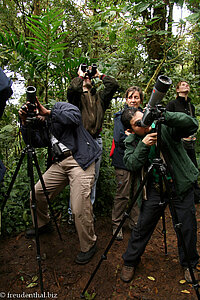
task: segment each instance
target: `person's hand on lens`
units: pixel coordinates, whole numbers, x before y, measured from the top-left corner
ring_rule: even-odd
[[[148,146],[151,146],[156,144],[157,140],[157,132],[153,133],[151,133],[146,135],[143,139],[142,141]]]
[[[36,104],[39,114],[39,115],[43,116],[47,116],[50,115],[51,110],[48,109],[43,106],[39,101],[37,97],[36,98]]]

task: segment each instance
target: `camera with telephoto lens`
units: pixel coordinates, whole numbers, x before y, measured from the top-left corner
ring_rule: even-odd
[[[162,100],[169,88],[172,83],[172,81],[169,77],[162,75],[160,75],[157,80],[152,92],[151,96],[144,113],[143,116],[142,120],[137,121],[137,126],[143,127],[147,127],[151,125],[152,124],[154,120],[158,119],[160,115],[161,115],[163,110],[161,105],[159,104]]]
[[[86,63],[82,63],[81,65],[81,69],[84,74],[85,72],[85,77],[86,77],[88,76],[91,81],[91,79],[96,73],[97,71],[97,65],[93,63],[91,67],[91,69],[89,69]]]

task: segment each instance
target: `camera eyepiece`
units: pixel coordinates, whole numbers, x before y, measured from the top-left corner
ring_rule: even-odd
[[[135,125],[139,127],[143,127],[142,126],[141,120],[137,120],[139,121],[136,121]]]

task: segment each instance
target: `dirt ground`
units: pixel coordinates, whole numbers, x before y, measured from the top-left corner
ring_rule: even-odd
[[[130,233],[128,227],[124,226],[124,241],[114,241],[108,253],[106,260],[102,260],[102,262],[91,282],[85,295],[86,299],[148,299],[197,299],[196,293],[193,287],[184,281],[183,271],[179,264],[177,252],[177,246],[176,237],[172,226],[171,217],[167,208],[166,213],[167,243],[168,255],[165,255],[162,231],[162,222],[160,221],[146,249],[141,262],[136,271],[134,279],[129,284],[123,283],[120,279],[120,274],[123,262],[121,256],[126,248]],[[91,261],[86,265],[77,265],[74,261],[79,249],[79,244],[77,233],[72,230],[70,225],[66,224],[59,225],[60,230],[63,240],[61,241],[56,230],[51,234],[46,234],[40,237],[40,250],[42,259],[41,263],[44,287],[44,299],[56,299],[63,300],[80,299],[81,295],[93,272],[100,261],[112,237],[111,233],[111,220],[107,217],[97,217],[95,225],[95,230],[98,237],[98,251]],[[38,262],[36,258],[36,245],[34,239],[28,240],[25,237],[23,232],[19,235],[11,238],[7,237],[1,238],[0,249],[0,299],[41,299],[41,289],[38,271]],[[198,233],[198,238],[200,231],[200,203],[197,206]],[[198,241],[198,249],[200,254],[200,238]]]

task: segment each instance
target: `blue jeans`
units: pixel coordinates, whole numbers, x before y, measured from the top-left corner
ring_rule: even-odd
[[[96,188],[97,182],[99,175],[100,167],[102,156],[103,155],[100,155],[95,163],[95,180],[91,190],[91,197],[90,195],[92,205],[94,204],[96,196]],[[100,135],[95,139],[94,139],[101,149],[102,151],[103,146],[102,141],[102,137]],[[71,201],[69,200],[68,214],[72,214],[71,205]]]

